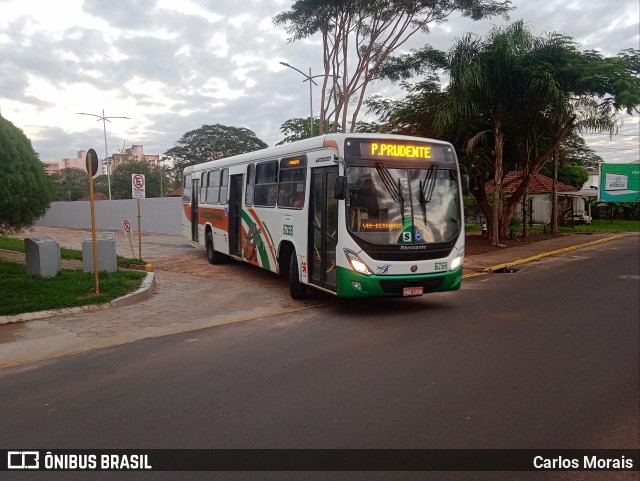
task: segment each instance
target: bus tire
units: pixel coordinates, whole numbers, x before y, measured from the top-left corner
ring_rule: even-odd
[[[294,249],[291,255],[290,259],[289,278],[290,294],[292,299],[301,299],[305,297],[306,291],[306,285],[300,282],[298,265],[297,258],[296,254]]]
[[[222,254],[216,251],[215,250],[213,244],[213,238],[212,231],[209,230],[206,235],[206,251],[208,262],[213,265],[222,263],[224,259]]]

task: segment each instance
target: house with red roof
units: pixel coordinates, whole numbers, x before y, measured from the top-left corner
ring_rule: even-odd
[[[549,224],[551,220],[551,212],[553,185],[553,179],[538,173],[533,175],[529,188],[528,196],[529,202],[529,224]],[[565,205],[560,207],[560,211],[567,211],[570,216],[572,211],[575,223],[591,223],[591,217],[587,211],[586,197],[580,194],[578,188],[557,181],[558,200]],[[503,193],[508,196],[514,193],[523,181],[523,170],[507,172],[503,180]],[[494,180],[485,183],[485,190],[489,193],[493,192],[494,186]],[[522,205],[518,211],[521,219]]]

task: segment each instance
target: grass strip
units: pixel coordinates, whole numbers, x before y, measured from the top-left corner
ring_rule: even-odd
[[[607,233],[630,232],[640,232],[640,220],[593,220],[591,224],[587,225],[563,226],[559,226],[559,233],[574,233],[578,232],[587,233]],[[466,224],[465,228],[466,232],[474,232],[481,231],[481,224]],[[541,232],[545,230],[545,225],[534,225],[530,227],[530,231],[537,231]],[[522,232],[522,227],[520,224],[517,231],[518,233]],[[549,225],[546,230],[549,231]]]
[[[25,265],[21,263],[15,263],[0,260],[0,315],[9,315],[44,310],[75,307],[108,302],[131,292],[139,288],[146,273],[137,271],[119,271],[111,273],[103,272],[99,273],[99,286],[100,294],[96,296],[94,292],[94,273],[77,270],[62,269],[57,276],[49,278],[27,276]]]

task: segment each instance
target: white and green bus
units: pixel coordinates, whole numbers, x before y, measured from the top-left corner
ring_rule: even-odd
[[[303,298],[308,286],[342,297],[391,296],[419,296],[429,292],[456,290],[461,286],[464,252],[464,225],[461,176],[454,148],[447,142],[416,137],[376,134],[329,134],[284,145],[191,166],[184,169],[182,225],[183,233],[194,243],[204,246],[210,263],[215,264],[230,258],[249,263],[288,276],[291,296],[295,299]]]

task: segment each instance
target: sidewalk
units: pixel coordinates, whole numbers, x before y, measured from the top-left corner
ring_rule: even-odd
[[[465,260],[463,278],[473,277],[490,273],[500,269],[513,267],[547,257],[564,253],[614,240],[625,235],[638,235],[633,233],[575,233],[552,238],[505,249],[496,248],[492,252],[475,255],[466,255]]]
[[[287,280],[250,265],[237,262],[214,266],[209,265],[203,250],[193,247],[182,235],[142,234],[142,257],[154,267],[155,281],[151,297],[129,305],[96,310],[56,314],[50,317],[23,322],[0,325],[0,368],[98,348],[122,344],[142,339],[304,310],[326,303],[330,295],[311,289],[307,298],[301,301],[290,299]],[[465,257],[464,278],[487,274],[510,263],[530,262],[546,255],[555,255],[596,242],[606,242],[621,236],[608,234],[579,235],[575,234],[493,251],[489,253]],[[38,227],[21,237],[52,236],[62,247],[81,249],[83,230],[46,227]],[[129,242],[119,231],[116,235],[116,248],[118,255],[132,257]],[[133,238],[134,252],[137,257],[137,239]],[[250,292],[251,302],[246,301]]]

